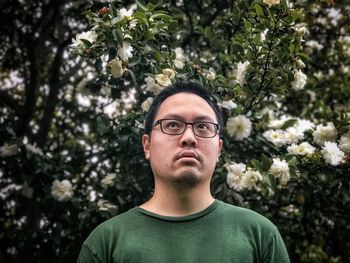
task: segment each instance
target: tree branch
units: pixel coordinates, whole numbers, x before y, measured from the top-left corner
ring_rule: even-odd
[[[42,148],[45,144],[54,113],[56,105],[58,100],[58,96],[59,90],[61,86],[60,77],[60,70],[62,62],[62,58],[64,47],[59,46],[56,53],[54,60],[52,64],[51,69],[49,85],[50,89],[48,97],[45,104],[43,117],[40,122],[39,129],[35,140],[38,146]]]
[[[258,104],[270,93],[270,89],[267,90],[264,94],[264,95],[259,98],[258,97],[261,92],[263,89],[265,80],[269,65],[270,60],[270,56],[272,51],[273,42],[275,33],[277,27],[277,23],[275,21],[275,24],[274,29],[273,29],[271,38],[268,45],[268,52],[266,58],[265,64],[264,65],[262,78],[260,84],[258,88],[254,93],[250,102],[248,106],[245,110],[245,114],[251,110],[254,106]],[[255,99],[258,98],[257,100]]]

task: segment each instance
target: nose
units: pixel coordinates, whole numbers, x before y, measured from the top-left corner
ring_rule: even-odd
[[[186,128],[184,132],[181,136],[180,143],[182,146],[186,146],[197,147],[198,144],[197,139],[193,131],[193,128],[191,124],[187,124]]]

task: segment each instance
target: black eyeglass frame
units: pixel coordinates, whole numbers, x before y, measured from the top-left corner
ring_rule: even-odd
[[[182,120],[176,119],[171,119],[165,118],[167,119],[160,119],[155,122],[152,126],[151,129],[152,129],[158,125],[160,125],[161,130],[164,134],[171,135],[179,135],[183,134],[186,130],[187,125],[191,125],[192,126],[192,130],[195,135],[202,138],[211,138],[215,137],[218,133],[220,129],[220,125],[216,123],[206,121],[190,122],[186,122]],[[168,133],[164,131],[162,126],[162,122],[168,120],[170,120],[179,121],[186,124],[185,127],[181,133],[171,134]],[[200,123],[209,124],[213,124],[216,127],[215,132],[215,133],[213,136],[207,137],[199,135],[195,132],[194,125]]]

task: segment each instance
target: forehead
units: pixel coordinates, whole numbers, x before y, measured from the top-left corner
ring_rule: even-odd
[[[203,119],[216,122],[217,120],[214,110],[211,107],[206,100],[195,94],[186,92],[182,92],[173,95],[164,100],[162,104],[161,104],[155,117],[157,119],[177,117],[189,121],[194,121],[198,119]]]

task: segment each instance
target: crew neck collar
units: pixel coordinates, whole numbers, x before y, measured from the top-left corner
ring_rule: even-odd
[[[165,221],[174,222],[182,222],[194,220],[202,217],[210,213],[217,208],[220,202],[219,200],[215,199],[213,203],[208,206],[208,207],[201,211],[190,215],[175,217],[177,216],[166,216],[157,214],[144,209],[140,207],[135,207],[135,210],[140,213],[147,216]]]

